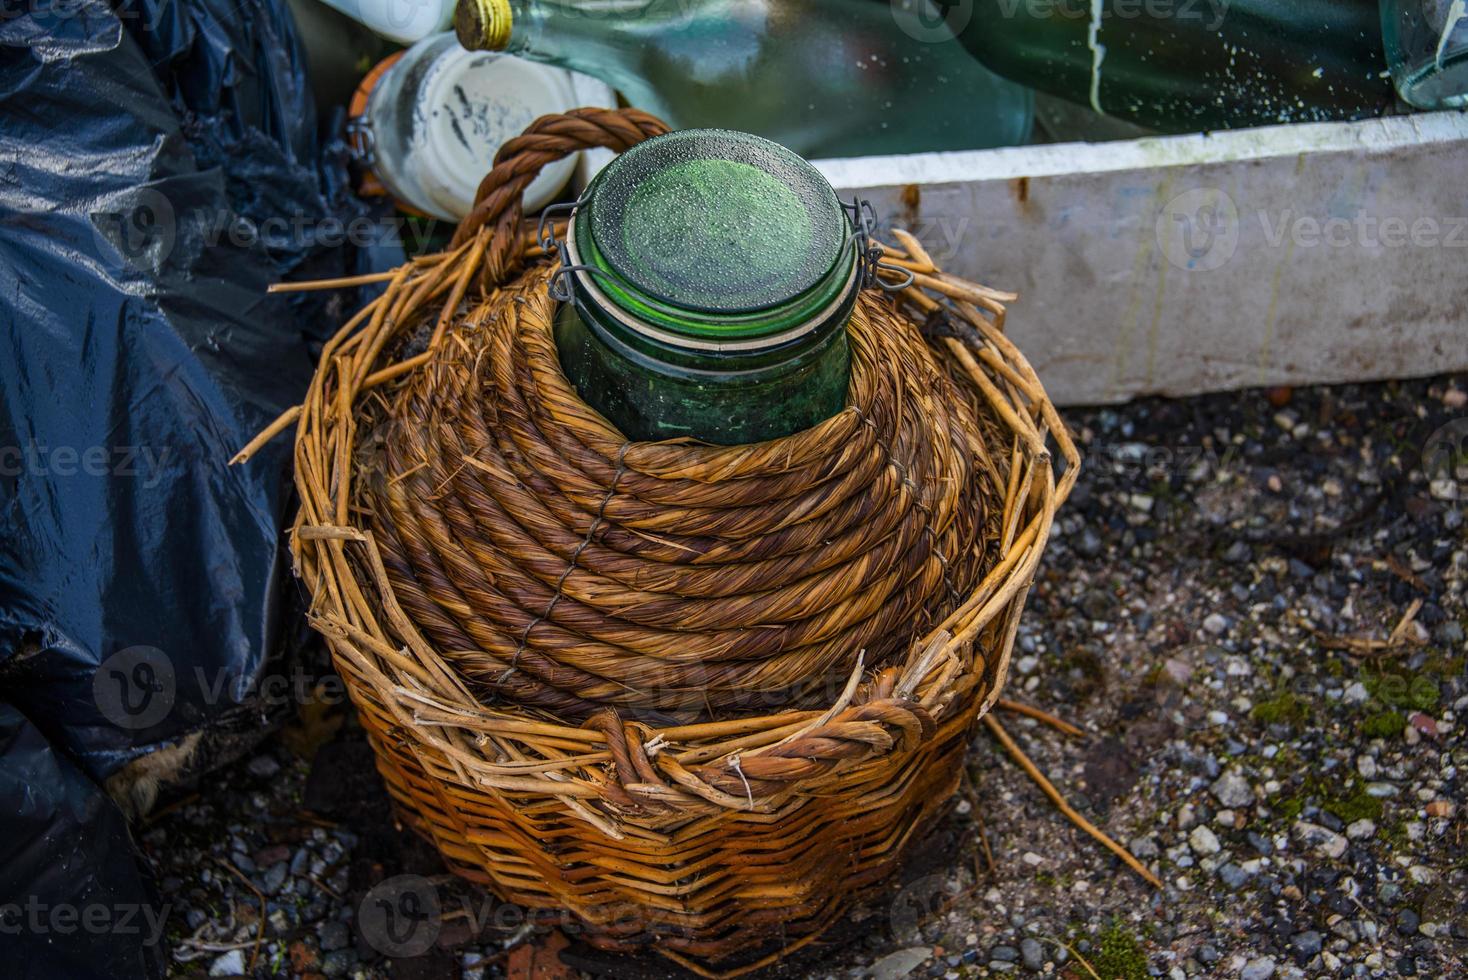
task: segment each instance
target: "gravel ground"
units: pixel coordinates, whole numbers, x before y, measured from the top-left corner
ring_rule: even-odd
[[[1251,392],[1066,412],[1087,459],[1082,479],[1055,530],[1018,639],[1009,696],[1046,708],[1085,729],[1078,740],[1009,714],[1003,723],[1076,808],[1124,843],[1165,882],[1157,892],[1066,821],[987,735],[975,740],[964,797],[910,865],[896,894],[856,912],[843,932],[783,971],[786,976],[965,977],[1038,974],[1076,978],[1397,976],[1468,977],[1468,859],[1462,846],[1464,741],[1460,718],[1467,708],[1464,503],[1468,480],[1430,479],[1422,463],[1451,442],[1468,446],[1467,378]],[[446,875],[431,849],[394,827],[367,749],[331,684],[308,696],[297,721],[187,797],[171,801],[137,833],[170,905],[169,940],[176,973],[381,977],[579,976],[555,957],[564,940]],[[407,882],[438,908],[427,950],[400,948],[373,914],[374,898]],[[657,963],[594,961],[572,946],[571,961],[613,976],[668,976]]]

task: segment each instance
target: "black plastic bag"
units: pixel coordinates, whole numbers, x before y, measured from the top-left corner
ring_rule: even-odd
[[[18,810],[7,810],[7,833],[0,837],[0,948],[6,949],[6,976],[57,978],[157,976],[164,972],[162,940],[168,909],[132,860],[127,824],[111,800],[11,706],[0,704],[0,800],[23,803]]]
[[[0,708],[13,733],[0,760],[0,816],[9,850],[0,901],[76,901],[73,882],[40,857],[55,851],[57,828],[95,840],[66,873],[91,876],[109,903],[145,901],[130,848],[100,844],[118,839],[119,815],[97,788],[134,759],[212,731],[255,729],[268,709],[259,684],[268,658],[283,641],[288,438],[277,441],[246,467],[226,466],[237,448],[304,393],[320,344],[357,296],[319,293],[266,296],[272,281],[344,274],[358,202],[349,194],[340,146],[321,146],[301,48],[283,0],[195,0],[179,3],[36,0],[22,11],[0,14],[0,515]],[[137,950],[92,965],[98,976],[156,972],[157,963]],[[57,963],[31,959],[36,976],[59,976]],[[33,820],[37,800],[67,819]],[[87,975],[86,954],[79,950],[66,975]]]

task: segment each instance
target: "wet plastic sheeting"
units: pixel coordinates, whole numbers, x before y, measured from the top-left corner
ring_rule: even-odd
[[[109,798],[15,708],[0,702],[0,799],[5,800],[7,831],[0,838],[0,947],[5,950],[5,975],[17,978],[127,978],[161,975],[165,957],[161,939],[168,909],[131,859],[127,824]]]
[[[36,2],[0,17],[0,648],[0,706],[11,723],[0,764],[0,821],[8,853],[3,899],[72,894],[85,874],[120,901],[138,902],[131,854],[111,829],[118,816],[95,786],[126,762],[241,710],[280,636],[288,440],[280,440],[247,467],[227,468],[227,460],[251,435],[303,395],[320,341],[356,297],[316,293],[269,298],[264,288],[278,279],[340,275],[350,250],[338,248],[342,222],[358,213],[336,154],[321,150],[303,57],[283,0],[193,0],[187,3]],[[61,833],[94,837],[97,845],[58,864],[41,861]],[[148,960],[134,949],[114,975],[140,974]],[[99,959],[95,973],[115,973]]]

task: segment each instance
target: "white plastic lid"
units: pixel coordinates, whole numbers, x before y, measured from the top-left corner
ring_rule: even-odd
[[[456,47],[436,58],[422,86],[423,95],[415,111],[424,114],[414,120],[413,155],[421,186],[443,218],[456,221],[469,213],[479,182],[491,169],[495,155],[503,143],[520,134],[532,121],[545,114],[566,112],[577,105],[569,72],[495,52],[469,51]],[[578,155],[574,154],[546,166],[526,190],[523,201],[526,213],[538,210],[556,196],[567,183],[578,164]]]

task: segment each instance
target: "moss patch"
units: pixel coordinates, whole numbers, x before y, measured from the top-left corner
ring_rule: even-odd
[[[1351,823],[1361,819],[1380,820],[1385,802],[1381,798],[1370,796],[1362,780],[1354,779],[1343,790],[1333,794],[1326,794],[1321,806],[1344,822]]]
[[[1367,716],[1361,720],[1359,727],[1361,734],[1368,738],[1391,738],[1401,735],[1406,725],[1406,719],[1400,712],[1393,710],[1375,713]]]
[[[1295,796],[1282,799],[1276,803],[1275,808],[1284,821],[1293,822],[1304,809],[1306,802],[1303,796]]]
[[[1347,824],[1361,819],[1380,820],[1384,809],[1384,801],[1369,794],[1363,781],[1353,776],[1343,786],[1338,776],[1311,776],[1306,779],[1298,794],[1278,799],[1272,807],[1285,823],[1294,822],[1309,803],[1313,803]]]
[[[1419,673],[1405,672],[1401,673],[1386,673],[1365,678],[1362,682],[1370,694],[1388,708],[1430,711],[1438,707],[1441,700],[1441,690],[1438,681],[1424,672]]]
[[[1103,980],[1149,980],[1148,959],[1137,937],[1118,922],[1114,922],[1100,934],[1092,966]]]
[[[1445,678],[1455,677],[1463,673],[1468,665],[1468,658],[1463,655],[1452,655],[1435,649],[1429,656],[1423,667],[1423,671],[1433,673]]]
[[[1308,720],[1310,716],[1309,704],[1291,691],[1284,690],[1267,700],[1255,704],[1250,714],[1253,720],[1266,725],[1280,723],[1295,725],[1300,724]]]

